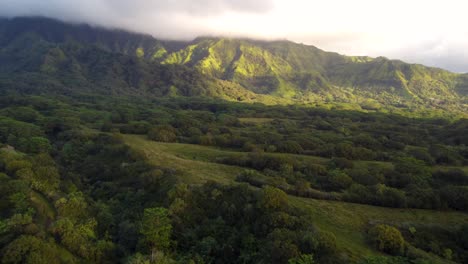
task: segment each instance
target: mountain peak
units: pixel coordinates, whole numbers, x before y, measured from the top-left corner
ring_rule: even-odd
[[[280,101],[290,103],[320,104],[324,102],[336,102],[359,105],[363,102],[372,100],[386,106],[418,105],[418,107],[455,108],[465,111],[464,101],[468,93],[468,77],[439,69],[405,63],[383,57],[347,56],[332,52],[327,52],[310,45],[299,44],[286,40],[276,40],[270,41],[245,38],[233,38],[206,36],[197,38],[192,41],[172,41],[158,40],[151,36],[119,30],[112,30],[81,24],[69,24],[50,19],[37,17],[6,19],[0,20],[0,45],[3,49],[1,55],[5,61],[12,60],[19,61],[39,55],[29,54],[74,43],[78,45],[89,46],[109,53],[141,58],[141,63],[181,66],[195,70],[214,81],[216,87],[213,93],[226,99],[241,100],[246,97],[253,101],[272,102]],[[61,57],[72,57],[76,56],[70,48],[63,48]],[[8,54],[12,51],[25,53],[25,58]],[[433,105],[434,100],[445,103]],[[19,47],[25,47],[23,51],[19,51]]]

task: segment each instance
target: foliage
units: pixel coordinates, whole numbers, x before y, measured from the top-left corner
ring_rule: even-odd
[[[296,258],[288,260],[288,264],[314,264],[315,262],[313,256],[314,255],[305,255],[305,254]]]
[[[176,137],[175,130],[173,127],[169,126],[162,126],[160,127],[155,127],[151,129],[148,133],[148,138],[151,140],[163,142],[174,142],[176,141]]]
[[[39,239],[33,236],[23,235],[25,236],[21,236],[9,244],[6,248],[3,255],[2,263],[44,263],[60,263],[60,258],[58,250],[55,245]]]
[[[467,171],[468,147],[466,112],[464,107],[466,78],[440,70],[379,58],[347,57],[288,42],[263,42],[248,40],[201,38],[190,43],[162,41],[132,33],[70,25],[40,18],[0,19],[0,255],[5,263],[218,263],[360,263],[442,263],[449,261],[464,263],[468,261],[468,235],[465,215],[450,210],[468,211]],[[368,231],[373,247],[365,246],[364,233],[368,225],[376,225]],[[376,257],[375,249],[407,257]]]
[[[138,94],[148,96],[208,95],[233,101],[262,102],[268,104],[289,103],[325,105],[329,108],[348,109],[370,112],[389,111],[411,115],[411,111],[428,117],[442,115],[450,111],[466,116],[465,99],[467,78],[463,75],[420,65],[413,65],[384,58],[348,57],[323,51],[314,47],[283,41],[265,42],[243,39],[199,38],[192,42],[161,41],[151,37],[127,32],[98,29],[82,26],[74,26],[43,18],[17,18],[12,20],[2,20],[0,27],[4,29],[1,44],[4,51],[0,55],[0,72],[7,76],[14,74],[14,80],[21,79],[26,80],[17,85],[25,91],[37,89],[31,82],[55,91],[60,90],[62,85],[82,89],[88,86],[94,86],[103,94],[121,93],[127,95]],[[33,111],[22,117],[22,121],[38,118]],[[89,88],[86,92],[97,91]],[[34,27],[41,23],[44,27]]]
[[[168,214],[167,209],[163,208],[145,208],[140,231],[144,238],[144,243],[148,245],[151,250],[161,250],[163,251],[169,248],[170,244],[170,239],[172,228],[170,219],[168,218]]]
[[[405,241],[399,230],[394,227],[386,225],[380,224],[373,227],[369,230],[369,235],[370,239],[377,249],[384,252],[397,255],[398,254],[402,254],[404,250],[404,245]]]

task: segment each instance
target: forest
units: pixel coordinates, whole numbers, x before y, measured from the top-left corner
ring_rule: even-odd
[[[366,229],[368,246],[385,254],[365,257],[353,255],[337,245],[335,234],[317,227],[308,212],[293,202],[291,197],[366,204],[394,208],[413,208],[464,212],[468,209],[467,166],[468,150],[465,145],[468,122],[463,119],[451,122],[441,119],[417,119],[398,116],[286,106],[267,107],[259,104],[249,105],[216,101],[204,98],[150,100],[106,97],[101,98],[79,97],[67,100],[35,95],[11,95],[2,97],[0,141],[4,144],[1,151],[2,209],[2,261],[6,263],[79,262],[112,263],[119,260],[129,263],[339,263],[351,261],[362,263],[464,263],[468,256],[468,227],[465,215],[456,226],[393,226],[386,223],[367,223]],[[184,171],[178,170],[174,164],[151,164],[146,153],[125,142],[126,135],[139,137],[146,142],[154,141],[166,144],[185,144],[223,150],[220,155],[198,155],[213,163],[241,167],[240,173],[227,184],[213,180],[200,184],[184,180]]]

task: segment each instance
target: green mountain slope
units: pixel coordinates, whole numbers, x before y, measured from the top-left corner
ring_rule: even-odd
[[[351,57],[321,50],[315,47],[284,41],[261,41],[245,39],[211,38],[199,38],[189,42],[161,41],[147,35],[90,27],[86,25],[71,25],[44,18],[17,18],[0,20],[0,75],[22,72],[36,73],[51,76],[54,80],[66,78],[75,80],[64,84],[80,82],[79,87],[106,86],[114,92],[121,92],[160,96],[165,95],[207,95],[229,100],[275,104],[286,104],[293,103],[338,106],[345,109],[368,110],[389,109],[393,111],[403,108],[413,111],[436,110],[467,113],[468,75],[455,74],[444,70],[382,58]],[[181,73],[170,77],[169,71]],[[179,78],[183,78],[182,83],[177,83]]]
[[[209,91],[208,79],[196,71],[185,66],[171,65],[164,65],[125,54],[133,47],[139,47],[137,38],[141,38],[140,45],[154,40],[128,33],[100,30],[95,31],[84,26],[71,26],[48,20],[37,20],[44,23],[32,24],[33,19],[18,20],[26,25],[12,21],[2,23],[0,39],[0,84],[1,90],[15,90],[19,92],[42,93],[53,91],[59,94],[98,92],[104,94],[156,96],[175,95],[191,96],[196,95],[203,95]],[[123,41],[127,41],[128,48],[120,49],[124,45]],[[112,36],[106,39],[105,34]],[[116,49],[110,48],[111,43]],[[101,31],[105,33],[103,38]]]
[[[43,18],[20,18],[0,21],[0,263],[279,263],[365,264],[468,263],[468,123],[466,107],[468,86],[468,76],[382,58],[348,57],[285,41],[266,42],[243,39],[200,38],[190,42],[160,41],[146,35],[67,24]],[[341,111],[336,109],[357,109],[361,111]],[[257,102],[279,105],[266,106]]]
[[[264,42],[250,40],[228,39],[197,39],[195,43],[177,52],[167,55],[163,62],[167,64],[181,64],[195,67],[207,75],[236,83],[256,93],[267,94],[304,101],[319,101],[325,98],[331,98],[351,103],[359,103],[366,99],[377,99],[381,104],[397,106],[406,103],[434,104],[440,107],[459,102],[466,96],[466,77],[440,69],[405,63],[384,58],[354,57],[348,57],[337,54],[322,51],[312,46],[301,45],[286,41]]]

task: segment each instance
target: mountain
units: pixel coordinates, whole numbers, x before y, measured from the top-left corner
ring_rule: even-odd
[[[0,19],[0,263],[171,263],[223,263],[230,264],[271,263],[283,264],[312,263],[339,264],[389,263],[398,264],[432,263],[439,264],[468,263],[468,123],[466,106],[467,76],[382,58],[349,57],[286,41],[269,42],[245,39],[199,38],[189,42],[162,41],[146,35],[65,23],[43,18]]]
[[[188,96],[199,95],[223,98],[229,100],[275,104],[300,104],[329,105],[347,108],[368,110],[409,108],[413,110],[447,110],[463,113],[467,113],[468,75],[452,73],[445,70],[383,58],[352,57],[324,51],[312,46],[298,44],[288,41],[263,41],[247,39],[201,38],[188,42],[158,40],[148,35],[92,27],[87,25],[74,25],[44,18],[15,18],[0,20],[0,67],[1,85],[11,87],[10,76],[15,75],[25,82],[34,79],[45,86],[65,87],[74,90],[86,90],[116,93],[141,94],[148,96],[183,95]],[[15,81],[15,86],[21,86]]]

